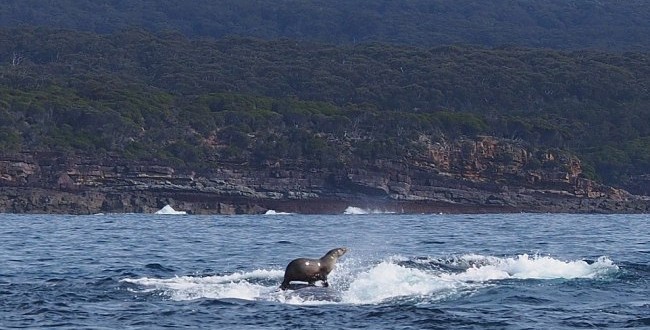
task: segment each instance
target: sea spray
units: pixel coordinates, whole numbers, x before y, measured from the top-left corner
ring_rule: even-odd
[[[594,263],[590,264],[583,260],[569,261],[564,261],[553,258],[549,256],[544,256],[523,254],[513,257],[500,257],[469,255],[460,258],[467,262],[470,266],[464,273],[449,275],[454,278],[470,281],[486,281],[512,278],[519,279],[559,279],[592,278],[618,270],[618,266],[614,265],[612,261],[606,257],[601,257]]]
[[[185,211],[179,211],[175,210],[172,206],[168,205],[166,205],[161,209],[155,212],[155,214],[160,215],[185,215],[188,213]]]
[[[395,212],[387,211],[376,209],[366,209],[358,207],[353,206],[349,206],[344,210],[343,214],[348,215],[357,215],[378,214],[395,214]]]
[[[294,215],[294,213],[284,212],[280,212],[273,210],[268,210],[263,214],[266,215]]]
[[[509,257],[499,257],[469,254],[445,259],[425,258],[408,258],[400,256],[392,256],[370,263],[365,259],[348,258],[337,266],[330,279],[330,287],[282,291],[277,288],[285,271],[278,269],[262,269],[225,275],[203,276],[179,276],[163,279],[145,277],[132,279],[123,279],[122,282],[138,285],[142,294],[157,290],[172,300],[183,301],[203,298],[256,300],[299,305],[330,304],[353,304],[357,305],[382,303],[391,300],[407,298],[430,301],[436,301],[454,296],[469,294],[503,279],[536,279],[541,280],[556,279],[595,278],[617,272],[618,268],[608,257],[601,257],[592,264],[582,260],[564,261],[547,256],[529,255],[525,254]]]
[[[269,293],[274,288],[267,285],[267,280],[271,279],[276,280],[282,277],[284,271],[278,270],[270,270],[261,269],[248,272],[240,272],[227,275],[200,276],[177,276],[172,278],[162,279],[144,277],[135,279],[125,279],[121,281],[139,285],[144,288],[143,292],[149,292],[152,290],[160,290],[172,300],[181,301],[203,298],[220,299],[233,298],[249,300],[255,300]]]
[[[350,285],[348,290],[343,295],[343,301],[347,303],[358,304],[372,304],[381,302],[391,298],[406,297],[430,295],[435,292],[449,291],[455,289],[458,285],[452,281],[444,280],[431,273],[417,269],[404,267],[388,261],[383,261],[368,271],[360,274]]]

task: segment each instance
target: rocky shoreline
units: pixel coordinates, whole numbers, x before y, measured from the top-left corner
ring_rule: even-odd
[[[226,196],[214,193],[186,192],[179,193],[173,190],[157,190],[122,192],[84,191],[70,192],[37,188],[15,188],[1,187],[0,208],[3,213],[89,214],[106,213],[154,213],[167,205],[190,214],[262,214],[268,211],[285,212],[304,214],[342,214],[349,206],[358,207],[372,212],[389,213],[443,213],[447,214],[466,213],[516,213],[520,212],[547,213],[650,213],[650,201],[643,198],[635,198],[621,201],[604,198],[580,198],[550,194],[542,192],[530,195],[514,194],[481,194],[483,201],[473,201],[457,202],[437,200],[401,200],[365,196],[296,198],[285,198],[267,199]]]
[[[349,206],[385,212],[408,213],[486,213],[535,212],[570,213],[650,213],[650,199],[596,183],[581,176],[578,160],[561,155],[545,154],[535,156],[525,149],[490,138],[431,148],[431,157],[400,161],[377,161],[358,166],[335,169],[305,168],[274,163],[259,169],[229,164],[205,174],[166,166],[130,163],[123,160],[86,158],[39,153],[24,153],[0,158],[0,213],[23,213],[92,214],[99,213],[154,213],[166,205],[193,214],[261,214],[270,210],[306,214],[340,214]],[[558,165],[529,169],[530,157],[538,157]],[[503,150],[507,150],[507,162],[502,159]]]
[[[454,205],[446,203],[425,203],[421,201],[400,201],[364,198],[345,199],[341,198],[327,198],[293,199],[286,198],[266,199],[235,197],[212,194],[184,192],[179,194],[172,191],[141,191],[130,194],[107,194],[95,192],[72,193],[40,189],[2,189],[3,197],[0,201],[4,212],[15,213],[93,214],[98,213],[154,213],[167,205],[190,214],[260,214],[270,211],[306,214],[342,214],[348,206],[353,206],[379,212],[414,213],[483,213],[490,209],[494,212],[502,212],[504,208],[494,207],[481,207],[466,205]]]

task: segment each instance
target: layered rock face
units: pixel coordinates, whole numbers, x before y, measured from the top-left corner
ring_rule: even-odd
[[[177,209],[196,214],[241,214],[262,213],[270,210],[304,213],[341,213],[349,205],[394,212],[630,212],[650,212],[650,201],[622,190],[601,185],[582,177],[579,159],[559,151],[532,151],[512,141],[486,137],[446,142],[432,142],[423,137],[420,142],[423,152],[399,161],[377,160],[335,169],[305,168],[298,164],[288,165],[279,163],[265,168],[226,164],[209,173],[198,173],[150,164],[138,164],[116,159],[94,159],[41,153],[0,156],[0,211],[16,213],[57,213],[84,214],[115,212],[153,213],[168,204]]]

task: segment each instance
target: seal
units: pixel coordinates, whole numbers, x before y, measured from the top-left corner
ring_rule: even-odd
[[[304,281],[313,286],[316,281],[322,281],[323,287],[328,287],[327,276],[333,270],[338,259],[347,252],[347,248],[342,247],[340,248],[332,249],[319,259],[300,258],[292,260],[287,266],[285,272],[283,281],[279,289],[285,290],[288,289],[291,281]]]

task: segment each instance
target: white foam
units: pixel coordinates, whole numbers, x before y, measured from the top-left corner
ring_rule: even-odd
[[[267,210],[265,213],[265,215],[291,215],[294,213],[282,212],[278,212],[274,210]]]
[[[461,256],[461,260],[474,264],[463,273],[448,276],[467,281],[485,281],[505,279],[560,279],[593,278],[598,277],[619,269],[608,257],[601,257],[592,264],[582,260],[570,261],[564,261],[553,258],[549,256],[544,256],[523,254],[513,257],[486,257],[474,255]]]
[[[359,207],[349,206],[344,210],[344,215],[356,215],[377,214],[394,214],[395,212],[384,211],[376,209],[364,209]]]
[[[149,292],[153,290],[159,290],[172,299],[177,301],[192,300],[202,298],[219,299],[232,298],[250,300],[256,300],[263,296],[267,296],[272,291],[277,290],[276,286],[269,287],[261,284],[251,283],[250,280],[259,279],[278,279],[282,277],[285,272],[278,270],[255,270],[255,271],[244,273],[235,273],[230,275],[201,277],[193,276],[179,276],[166,279],[150,278],[146,277],[134,279],[123,279],[122,282],[137,284],[144,287],[143,292]]]
[[[155,212],[155,214],[175,215],[183,215],[188,213],[185,211],[177,211],[170,206],[171,205],[166,205],[161,209]]]
[[[443,279],[429,272],[417,269],[404,267],[393,263],[389,261],[384,261],[367,271],[362,273],[350,284],[349,288],[342,296],[344,302],[354,304],[372,304],[381,302],[391,298],[410,296],[421,297],[419,296],[430,295],[436,292],[445,293],[452,291],[464,284],[460,282]]]
[[[564,261],[547,256],[531,256],[524,254],[511,257],[498,257],[475,255],[466,255],[444,261],[433,259],[416,260],[409,266],[412,261],[403,257],[390,257],[374,264],[348,257],[339,263],[329,279],[330,288],[311,290],[282,291],[278,289],[284,273],[281,269],[266,270],[262,269],[225,275],[209,276],[180,276],[164,279],[146,277],[131,279],[127,278],[121,281],[141,286],[135,292],[148,292],[157,291],[173,300],[190,300],[203,298],[218,299],[232,298],[250,300],[259,300],[298,305],[342,304],[375,304],[394,299],[425,299],[429,301],[435,301],[457,295],[467,294],[488,286],[498,285],[498,281],[506,279],[536,279],[540,280],[555,279],[595,278],[616,272],[618,268],[608,257],[601,257],[592,264],[581,260]],[[453,271],[443,268],[428,266],[441,264],[451,266]]]

